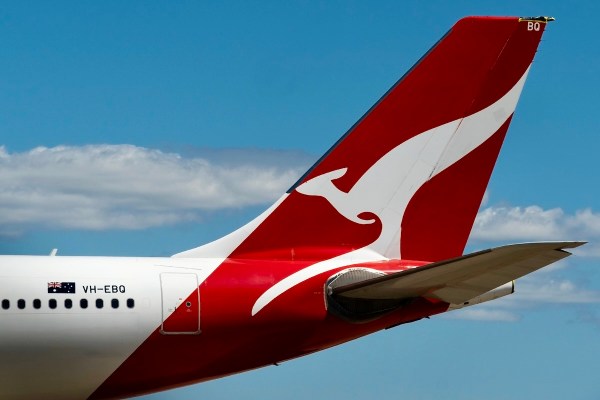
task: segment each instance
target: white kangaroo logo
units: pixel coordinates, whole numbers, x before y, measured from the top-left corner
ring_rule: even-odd
[[[338,169],[315,177],[297,187],[296,191],[304,195],[324,197],[342,216],[358,224],[374,224],[374,219],[365,220],[358,216],[362,213],[367,212],[375,214],[381,221],[383,226],[381,234],[374,242],[362,249],[355,250],[337,257],[316,263],[285,278],[266,291],[256,302],[253,308],[253,315],[279,295],[295,285],[320,273],[354,263],[400,257],[401,224],[407,207],[414,194],[429,180],[470,153],[497,132],[513,113],[528,73],[529,67],[516,84],[500,99],[486,108],[474,114],[442,125],[417,135],[395,147],[370,167],[347,193],[338,189],[333,182],[347,173],[347,168]]]
[[[361,212],[356,206],[360,199],[355,199],[356,195],[363,191],[354,189],[358,186],[356,184],[348,194],[338,189],[332,181],[342,177],[347,171],[347,168],[341,168],[318,176],[308,181],[296,188],[299,193],[311,196],[321,196],[328,200],[331,205],[342,215],[349,220],[359,224],[369,224],[375,222],[375,219],[364,220],[358,216]],[[370,206],[361,204],[361,208],[372,209]]]
[[[503,125],[514,110],[526,77],[527,71],[516,85],[499,100],[488,107],[470,116],[447,123],[422,133],[395,147],[370,167],[347,193],[338,189],[333,182],[347,173],[347,168],[338,169],[318,176],[298,186],[295,190],[305,195],[323,197],[342,215],[349,220],[359,224],[369,224],[376,221],[372,219],[363,219],[358,216],[365,211],[378,216],[384,226],[379,237],[369,248],[389,258],[399,256],[401,225],[406,208],[414,195],[427,181],[464,157],[488,139]]]

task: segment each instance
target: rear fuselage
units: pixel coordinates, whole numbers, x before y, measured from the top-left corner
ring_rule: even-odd
[[[0,260],[0,278],[3,288],[0,297],[0,397],[21,399],[47,397],[67,399],[123,397],[215,378],[293,358],[338,344],[389,326],[416,319],[447,310],[447,304],[421,301],[368,323],[351,323],[328,313],[324,293],[325,282],[335,271],[318,275],[288,290],[253,317],[251,310],[258,297],[279,280],[278,275],[302,268],[311,262],[289,262],[241,260],[225,260],[222,269],[229,273],[220,273],[213,267],[223,261],[210,259],[4,256]],[[404,264],[391,262],[376,264],[382,271],[393,272],[402,269]]]

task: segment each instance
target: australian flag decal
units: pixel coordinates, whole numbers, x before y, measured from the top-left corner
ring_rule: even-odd
[[[75,282],[48,282],[48,293],[75,293]]]

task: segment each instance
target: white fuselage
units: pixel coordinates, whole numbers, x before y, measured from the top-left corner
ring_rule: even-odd
[[[161,275],[173,273],[202,282],[208,273],[199,259],[81,257],[3,256],[0,260],[0,398],[38,399],[45,398],[77,399],[86,398],[158,327],[189,293],[186,287],[168,289],[170,298],[162,298]],[[75,282],[75,293],[49,293],[52,282]],[[181,291],[178,297],[173,289]]]

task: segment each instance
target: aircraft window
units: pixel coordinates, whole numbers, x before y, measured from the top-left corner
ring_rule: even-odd
[[[36,309],[40,309],[41,307],[41,300],[39,299],[34,299],[33,302],[33,307]]]
[[[20,309],[24,309],[26,304],[24,299],[19,299],[17,303],[18,308]]]
[[[104,303],[102,299],[96,299],[96,307],[100,309],[103,308],[104,304],[102,303]]]
[[[130,308],[134,308],[134,299],[130,298],[128,299],[127,300],[127,307]]]
[[[56,299],[50,299],[49,302],[49,308],[54,309],[57,307],[57,303]]]
[[[6,299],[2,300],[2,307],[5,311],[6,310],[10,308],[10,301]]]
[[[82,309],[86,309],[88,306],[88,300],[86,299],[81,299],[80,302],[80,306]]]
[[[66,307],[64,308],[71,309],[73,304],[72,305],[72,300],[70,299],[65,299],[64,306]]]
[[[111,302],[111,307],[115,309],[119,307],[119,300],[117,299],[112,299]]]

